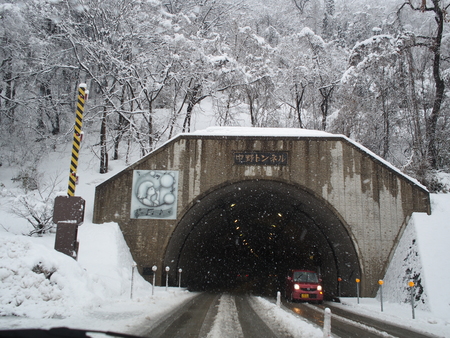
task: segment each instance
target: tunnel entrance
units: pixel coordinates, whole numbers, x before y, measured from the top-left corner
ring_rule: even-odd
[[[175,285],[177,269],[182,268],[182,284],[192,290],[210,290],[253,293],[273,296],[278,290],[283,291],[283,284],[287,270],[292,268],[313,270],[318,272],[323,280],[325,293],[329,296],[355,296],[354,280],[361,275],[357,252],[343,223],[331,208],[308,192],[298,187],[282,182],[266,180],[236,182],[217,189],[199,198],[179,222],[169,242],[163,265],[171,267],[172,274],[170,278]],[[338,283],[338,276],[343,280]]]

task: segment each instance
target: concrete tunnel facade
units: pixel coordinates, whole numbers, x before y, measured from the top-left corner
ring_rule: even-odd
[[[182,285],[195,290],[241,290],[261,293],[282,290],[282,281],[288,268],[303,268],[319,271],[322,277],[325,291],[333,295],[356,296],[355,278],[361,279],[360,296],[374,296],[378,288],[377,281],[383,277],[400,238],[413,211],[430,213],[430,198],[427,189],[363,147],[341,135],[295,129],[276,129],[254,128],[249,129],[216,127],[190,134],[181,134],[95,188],[94,223],[115,222],[119,224],[139,271],[148,281],[152,281],[152,266],[157,265],[157,285],[165,284],[165,266],[170,267],[169,275],[170,285],[178,285],[178,269],[182,268]],[[249,275],[248,280],[242,280],[241,275]]]

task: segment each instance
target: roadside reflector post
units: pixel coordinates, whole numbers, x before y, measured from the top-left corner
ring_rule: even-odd
[[[169,266],[166,266],[165,270],[166,272],[166,286],[165,291],[168,291],[168,279],[170,268]]]
[[[179,282],[178,285],[179,283],[179,288],[181,288],[181,277],[182,269],[180,268],[178,269],[179,277]]]
[[[155,282],[157,267],[155,264],[152,268],[153,274],[152,292],[152,297],[154,294]]]
[[[360,289],[359,285],[360,283],[360,279],[356,278],[356,280],[354,281],[356,281],[357,297],[357,302],[359,305],[360,301],[359,299]]]
[[[408,284],[410,289],[410,297],[412,312],[412,319],[415,319],[414,299],[415,293],[415,283],[412,281],[411,280]]]
[[[338,282],[338,296],[340,299],[341,295],[341,286],[342,278],[340,277],[339,276],[337,280]]]
[[[281,307],[281,292],[279,291],[277,291],[277,307]]]
[[[378,282],[378,283],[380,287],[380,300],[381,308],[381,312],[383,312],[383,287],[384,281],[380,279]]]
[[[324,320],[323,333],[323,337],[326,338],[331,337],[331,311],[329,308],[325,308],[324,313]]]
[[[133,287],[134,275],[134,271],[137,266],[137,265],[134,261],[132,264],[131,284],[131,288],[130,297],[131,300],[133,297]]]

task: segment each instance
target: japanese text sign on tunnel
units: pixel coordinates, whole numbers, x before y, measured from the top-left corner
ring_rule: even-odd
[[[287,165],[288,159],[288,152],[264,152],[255,151],[251,152],[234,152],[234,164],[249,165]]]

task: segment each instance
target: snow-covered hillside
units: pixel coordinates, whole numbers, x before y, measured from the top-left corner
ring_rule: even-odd
[[[54,233],[39,237],[23,236],[31,230],[26,221],[8,212],[23,193],[11,179],[17,174],[17,168],[0,166],[0,329],[9,329],[21,327],[47,327],[64,326],[137,333],[133,327],[137,325],[147,325],[194,295],[183,289],[158,287],[152,297],[152,286],[135,273],[131,285],[133,265],[131,254],[116,223],[95,224],[91,222],[95,186],[125,167],[124,163],[112,162],[110,174],[102,175],[97,173],[97,163],[88,160],[79,162],[80,183],[75,194],[86,199],[85,223],[79,228],[80,249],[78,262],[54,250]],[[341,306],[360,313],[367,313],[387,321],[391,321],[445,337],[450,337],[450,289],[446,286],[450,278],[450,271],[447,264],[450,260],[450,250],[447,243],[450,238],[450,208],[450,194],[432,194],[432,215],[414,214],[405,231],[384,280],[383,290],[384,312],[380,311],[379,299],[361,299],[359,304],[352,298],[343,298]],[[60,194],[65,194],[65,171],[68,166],[70,153],[67,148],[53,154],[39,165],[48,175],[62,171],[59,187]],[[416,309],[416,319],[412,320],[410,305],[404,301],[408,299],[407,283],[412,275],[419,276],[422,293]],[[310,337],[320,336],[310,325],[291,314],[289,319],[274,308],[275,304],[261,300],[264,309],[272,308],[274,315],[281,316],[285,325],[303,326]],[[93,155],[84,154],[86,159]]]

